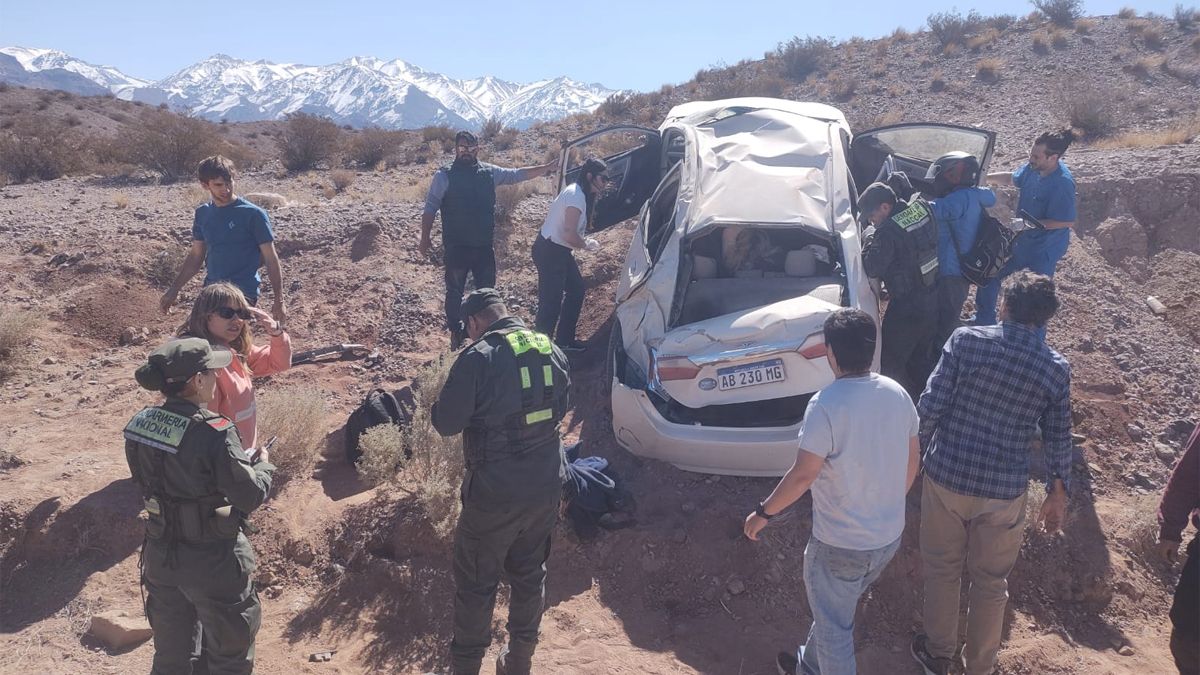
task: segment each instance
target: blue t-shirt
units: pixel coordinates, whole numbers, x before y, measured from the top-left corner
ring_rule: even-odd
[[[1019,190],[1018,207],[1036,218],[1068,222],[1077,220],[1076,203],[1076,186],[1072,175],[1066,165],[1060,160],[1056,170],[1043,177],[1026,163],[1013,173],[1013,183]],[[1068,247],[1070,238],[1070,227],[1044,231],[1029,231],[1019,236],[1017,247],[1021,249],[1040,250],[1054,253],[1061,257]]]
[[[227,280],[239,287],[249,301],[254,302],[258,298],[260,277],[258,271],[262,263],[260,245],[274,240],[268,215],[263,209],[239,197],[227,206],[218,207],[208,202],[196,209],[192,233],[194,240],[205,242],[206,248],[206,272],[205,285]]]
[[[996,197],[993,191],[987,188],[971,187],[958,189],[943,197],[929,202],[935,219],[938,225],[938,277],[952,277],[961,275],[959,256],[955,252],[955,236],[958,243],[958,254],[966,253],[974,244],[977,235],[983,208],[994,206],[996,202]]]

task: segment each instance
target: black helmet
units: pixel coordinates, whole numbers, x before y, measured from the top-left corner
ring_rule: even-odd
[[[968,153],[960,151],[953,151],[940,157],[931,164],[925,177],[926,181],[932,182],[938,195],[943,195],[956,187],[975,185],[977,181],[980,168],[978,158]]]

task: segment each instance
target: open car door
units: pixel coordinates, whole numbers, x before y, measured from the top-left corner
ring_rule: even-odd
[[[605,193],[596,201],[590,227],[590,231],[598,231],[637,215],[642,206],[653,193],[661,178],[660,134],[655,130],[634,126],[614,126],[597,131],[567,143],[562,152],[559,191],[575,180],[583,163],[590,157],[602,158],[608,165],[606,173],[609,180]]]
[[[970,127],[933,123],[905,123],[873,129],[855,135],[850,147],[851,170],[858,192],[862,191],[872,182],[885,179],[888,171],[903,171],[917,190],[928,191],[932,186],[923,179],[929,167],[938,157],[953,151],[962,151],[973,155],[979,160],[980,168],[979,181],[985,176],[994,150],[996,136],[995,132]]]

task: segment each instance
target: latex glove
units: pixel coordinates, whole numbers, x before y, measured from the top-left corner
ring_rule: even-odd
[[[590,252],[595,251],[600,249],[600,243],[596,239],[588,237],[590,238],[585,239],[585,250]]]

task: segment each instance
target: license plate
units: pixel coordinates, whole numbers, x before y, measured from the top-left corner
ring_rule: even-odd
[[[772,359],[743,365],[718,369],[718,388],[722,391],[783,381],[786,379],[782,359]]]

